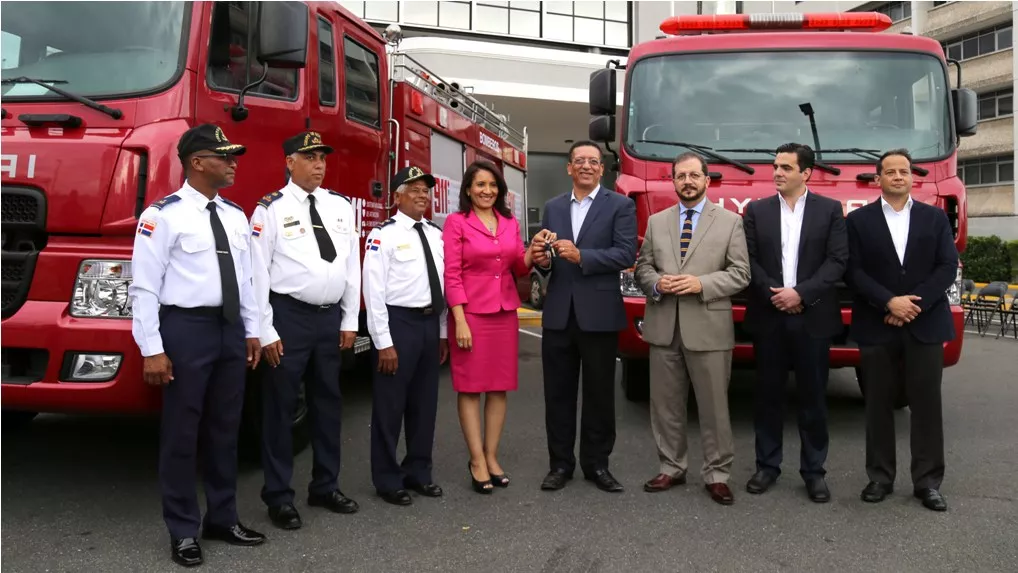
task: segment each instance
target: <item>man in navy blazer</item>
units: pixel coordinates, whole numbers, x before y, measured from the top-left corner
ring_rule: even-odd
[[[945,469],[941,392],[943,365],[943,344],[956,336],[946,292],[956,278],[959,258],[949,221],[941,209],[912,200],[909,193],[912,187],[911,158],[906,150],[892,150],[884,154],[877,163],[877,172],[882,191],[881,199],[847,215],[850,254],[846,281],[855,292],[850,336],[859,344],[866,401],[866,469],[870,481],[860,496],[867,502],[881,502],[892,492],[896,474],[894,412],[895,397],[902,378],[911,412],[911,470],[914,494],[928,510],[945,511],[947,504],[939,492]]]
[[[543,490],[558,490],[565,486],[575,470],[576,413],[581,366],[583,371],[580,464],[584,477],[606,492],[620,492],[624,487],[609,473],[608,462],[615,442],[614,377],[618,333],[627,326],[619,282],[620,272],[634,265],[636,257],[636,216],[634,203],[628,198],[600,185],[603,169],[603,156],[599,146],[591,141],[578,141],[571,146],[567,171],[573,180],[573,190],[553,198],[546,203],[541,228],[552,233],[550,264],[537,263],[541,273],[550,273],[542,318],[542,354],[545,393],[546,427],[550,460],[550,472],[542,483]]]

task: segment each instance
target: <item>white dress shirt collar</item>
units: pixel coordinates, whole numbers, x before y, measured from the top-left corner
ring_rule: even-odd
[[[882,209],[887,210],[897,214],[900,212],[894,210],[893,206],[888,203],[882,195],[880,199]],[[910,194],[904,206],[903,211],[910,211],[913,205],[913,200]]]
[[[205,211],[210,200],[203,194],[192,186],[185,180],[183,185],[181,194],[182,198],[188,201],[199,211]],[[213,199],[214,202],[218,198],[221,202],[221,197],[217,194]]]
[[[309,195],[315,195],[319,200],[321,197],[321,193],[323,190],[319,187],[310,193],[305,190],[291,180],[290,180],[284,189],[284,193],[288,193],[301,204],[306,203]]]
[[[594,200],[599,191],[601,187],[599,183],[592,192],[587,195],[586,199]],[[571,194],[571,202],[581,202],[577,197],[576,191],[574,187]]]
[[[692,210],[698,214],[702,214],[704,208],[707,200],[706,193],[697,205],[690,207],[685,206],[683,203],[679,202],[680,213],[681,217],[685,215],[686,211]]]
[[[397,210],[393,218],[401,227],[407,230],[413,229],[414,225],[419,222],[424,223],[424,217],[418,222],[401,211]]]

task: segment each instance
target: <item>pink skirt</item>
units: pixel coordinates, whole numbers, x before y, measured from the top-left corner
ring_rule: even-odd
[[[460,349],[456,343],[455,320],[450,312],[448,321],[448,336],[450,351],[450,365],[453,388],[457,392],[474,393],[516,391],[518,384],[518,369],[519,321],[517,312],[513,310],[489,314],[476,314],[466,313],[465,317],[472,336],[472,350]]]

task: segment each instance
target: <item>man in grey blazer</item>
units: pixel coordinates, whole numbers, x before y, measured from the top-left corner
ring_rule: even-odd
[[[695,392],[699,413],[704,461],[701,475],[713,501],[727,506],[735,500],[728,483],[734,452],[727,393],[731,370],[731,351],[735,344],[731,297],[744,289],[750,283],[750,264],[741,217],[709,201],[705,195],[710,183],[706,161],[696,153],[683,153],[674,160],[671,174],[680,203],[650,217],[636,267],[635,278],[647,297],[642,337],[650,346],[650,408],[652,428],[660,460],[660,473],[644,485],[645,491],[662,491],[686,482],[687,460],[687,401],[690,382]]]

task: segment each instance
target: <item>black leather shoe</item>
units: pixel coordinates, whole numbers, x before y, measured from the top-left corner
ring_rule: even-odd
[[[598,469],[600,470],[595,470],[593,474],[587,475],[584,478],[589,481],[593,481],[600,490],[608,492],[615,493],[624,491],[624,487],[612,475],[608,469]]]
[[[819,477],[812,477],[805,480],[806,489],[809,497],[813,502],[820,503],[825,503],[831,500],[831,496],[830,491],[823,477],[817,476]]]
[[[379,496],[386,502],[395,505],[406,506],[412,504],[412,499],[408,491],[402,489],[391,492],[378,492]]]
[[[193,567],[203,564],[203,558],[202,551],[200,546],[195,538],[171,539],[171,554],[172,560],[180,565],[187,567]]]
[[[287,503],[277,506],[268,507],[268,514],[273,524],[280,529],[289,530],[299,529],[302,525],[302,521],[300,515],[292,503]]]
[[[433,483],[423,485],[414,483],[405,482],[405,487],[423,496],[430,497],[441,497],[443,494],[441,487]]]
[[[746,488],[747,491],[752,494],[761,494],[765,492],[776,483],[777,477],[773,473],[759,469],[751,478],[747,483]]]
[[[928,509],[935,511],[947,511],[947,505],[945,500],[938,490],[934,489],[921,489],[914,491],[914,496],[922,501],[922,505]]]
[[[229,527],[214,526],[207,523],[203,529],[202,537],[206,539],[224,541],[232,545],[243,546],[254,546],[262,544],[266,539],[265,535],[259,532],[249,529],[238,522],[234,525]]]
[[[881,502],[889,495],[893,492],[893,485],[889,484],[882,484],[875,482],[871,482],[863,489],[861,496],[862,500],[866,502],[873,503]]]
[[[572,475],[564,469],[554,469],[545,477],[541,485],[541,490],[551,491],[563,489],[568,481],[572,479]]]
[[[324,507],[336,513],[350,514],[355,513],[359,510],[359,505],[353,500],[348,498],[339,490],[335,490],[326,494],[309,495],[308,500],[308,505],[315,507]]]

